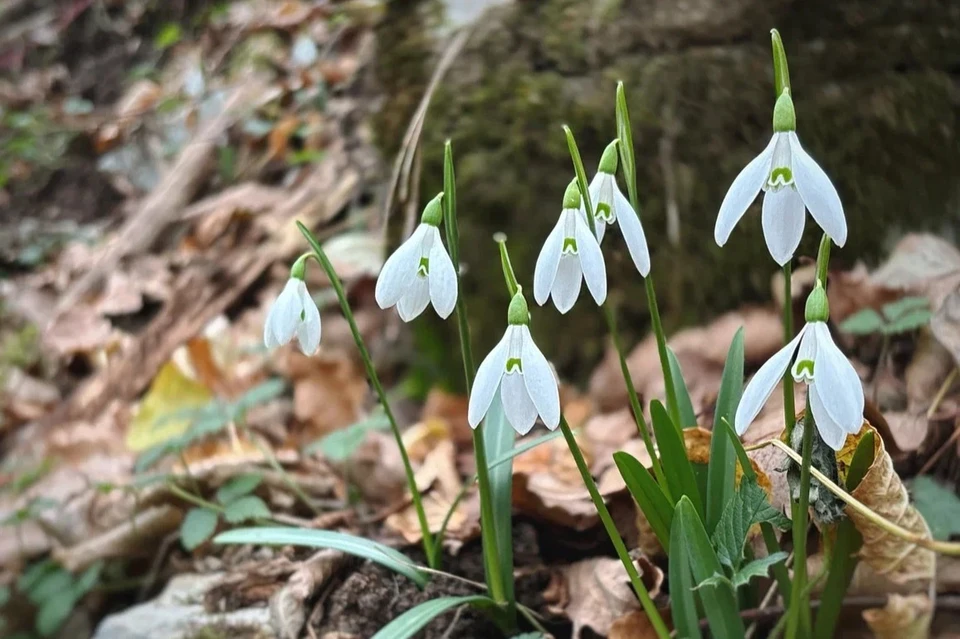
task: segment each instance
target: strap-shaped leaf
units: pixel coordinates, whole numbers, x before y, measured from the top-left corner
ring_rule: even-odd
[[[691,569],[689,554],[682,548],[687,541],[679,518],[673,518],[670,533],[671,544],[674,548],[681,549],[669,555],[668,572],[670,591],[671,615],[678,637],[694,639],[701,639],[702,635],[700,630],[696,586]]]
[[[653,425],[663,464],[664,473],[666,477],[671,495],[675,500],[686,494],[699,513],[703,513],[702,499],[693,466],[688,457],[681,431],[677,429],[662,403],[657,400],[652,400],[650,409]]]
[[[623,451],[617,451],[613,456],[619,471],[629,491],[646,517],[665,552],[669,552],[671,537],[671,527],[673,516],[673,507],[667,499],[661,488],[647,470],[638,460],[628,453]]]
[[[429,600],[405,612],[388,624],[374,635],[372,639],[406,639],[411,637],[436,617],[451,609],[467,604],[495,606],[496,604],[487,596],[443,597]]]
[[[734,337],[729,348],[722,376],[716,405],[709,463],[706,505],[706,528],[709,534],[715,530],[723,509],[736,492],[736,453],[726,430],[719,426],[722,418],[732,423],[742,393],[744,370],[744,330],[741,326]]]
[[[677,400],[679,413],[681,422],[678,426],[682,428],[691,428],[697,426],[696,418],[689,392],[682,373],[679,362],[671,349],[667,346],[668,359]]]

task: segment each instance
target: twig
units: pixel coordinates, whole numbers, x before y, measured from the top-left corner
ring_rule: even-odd
[[[954,431],[951,435],[919,470],[918,475],[923,475],[928,473],[935,464],[958,439],[960,439],[960,420],[955,423]]]
[[[927,419],[930,419],[939,407],[940,404],[954,382],[960,369],[954,368],[946,378],[934,397],[926,414]]]

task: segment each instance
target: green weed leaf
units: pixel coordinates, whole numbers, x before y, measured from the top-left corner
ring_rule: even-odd
[[[718,557],[722,563],[735,571],[739,568],[743,555],[743,549],[749,529],[755,523],[767,522],[782,528],[788,527],[790,523],[786,517],[770,505],[764,491],[755,481],[743,478],[741,482],[740,488],[724,509],[714,534],[713,541],[716,548]]]
[[[192,508],[185,516],[180,526],[181,542],[185,549],[192,551],[213,535],[217,525],[218,515],[215,511],[205,508]]]
[[[226,505],[224,512],[224,518],[230,523],[236,524],[255,519],[268,519],[271,515],[269,508],[266,504],[260,497],[253,495],[247,495],[233,501]]]
[[[258,473],[251,473],[235,477],[219,488],[216,494],[216,500],[221,504],[226,505],[254,491],[261,483],[263,479],[262,475]]]

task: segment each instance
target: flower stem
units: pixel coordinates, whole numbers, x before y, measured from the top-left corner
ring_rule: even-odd
[[[317,239],[301,222],[297,221],[297,226],[313,250],[313,254],[327,275],[335,291],[345,318],[348,322],[355,342],[358,348],[368,376],[377,394],[389,422],[401,455],[407,481],[421,529],[424,551],[431,568],[435,568],[438,557],[434,550],[434,542],[425,513],[420,493],[417,487],[414,472],[405,447],[400,430],[374,366],[370,355],[363,340],[346,296],[342,283]]]
[[[793,339],[792,273],[792,265],[789,261],[783,265],[784,289],[783,315],[782,319],[784,335],[784,346]],[[785,428],[789,437],[794,426],[796,413],[794,391],[794,380],[788,366],[788,368],[783,377],[783,400]]]
[[[793,526],[794,562],[794,574],[786,636],[791,639],[797,636],[797,631],[801,616],[807,613],[804,604],[806,573],[806,542],[807,532],[813,432],[815,427],[814,419],[809,406],[809,394],[803,422],[803,435],[802,442],[799,504],[796,509]]]
[[[667,639],[670,635],[664,622],[646,589],[610,514],[588,468],[574,436],[564,416],[561,414],[560,427],[586,487],[594,503],[604,527],[616,551],[628,574],[632,586],[659,639]]]

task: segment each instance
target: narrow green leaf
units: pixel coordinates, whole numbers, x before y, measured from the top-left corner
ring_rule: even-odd
[[[788,527],[790,522],[785,516],[770,505],[763,489],[755,481],[743,478],[740,487],[724,509],[712,539],[720,562],[734,570],[738,570],[743,557],[743,547],[750,527],[755,523],[766,522],[781,527]]]
[[[693,467],[687,455],[682,433],[678,430],[661,402],[657,400],[653,400],[650,407],[651,419],[661,455],[664,471],[671,495],[675,500],[684,495],[689,497],[699,513],[703,512],[702,501]]]
[[[866,335],[878,332],[885,326],[886,322],[877,312],[870,308],[866,308],[852,315],[841,322],[839,327],[841,331],[856,335]]]
[[[563,124],[563,129],[567,140],[568,148],[574,167],[579,189],[583,200],[583,205],[587,213],[588,220],[590,223],[591,232],[594,232],[594,227],[592,201],[590,198],[587,178],[583,163],[572,131],[569,126]]]
[[[513,549],[512,526],[512,457],[508,462],[500,464],[489,472],[490,488],[497,541],[498,556],[494,559],[500,562],[500,573],[504,579],[505,594],[507,601],[513,601]],[[512,452],[514,447],[515,431],[506,418],[499,393],[494,397],[482,426],[485,449],[490,458],[498,459]]]
[[[289,545],[319,548],[330,548],[370,560],[409,578],[422,588],[427,583],[427,577],[408,557],[390,547],[367,539],[333,531],[303,529],[284,527],[260,527],[231,530],[220,534],[214,539],[214,543],[229,544],[280,545]]]
[[[235,477],[219,488],[216,494],[216,500],[221,504],[227,504],[254,491],[261,483],[263,479],[262,475],[258,473],[249,473]]]
[[[616,117],[617,135],[620,142],[618,146],[621,169],[624,175],[630,201],[632,206],[637,207],[639,203],[636,184],[636,166],[631,124],[624,86],[622,82],[618,82],[616,93]],[[636,209],[636,213],[640,215],[640,210]]]
[[[673,507],[667,499],[661,488],[647,470],[638,460],[628,453],[623,451],[618,451],[612,455],[620,473],[624,480],[629,491],[646,517],[665,552],[669,552]]]
[[[691,428],[697,426],[696,416],[692,404],[688,389],[685,382],[679,362],[671,349],[667,347],[668,358],[677,399],[680,418],[682,422],[678,425],[684,428]]]
[[[744,370],[744,330],[742,326],[736,333],[729,348],[721,380],[715,411],[708,472],[708,480],[706,504],[706,528],[709,534],[714,531],[724,508],[736,491],[736,455],[733,444],[729,438],[728,431],[719,425],[722,418],[732,423],[742,393]]]
[[[226,505],[224,512],[224,518],[230,523],[236,524],[255,519],[268,519],[271,515],[269,508],[261,498],[255,495],[247,495],[233,501]]]
[[[862,544],[862,537],[850,518],[846,518],[838,524],[836,538],[831,551],[830,566],[823,592],[820,597],[820,606],[817,611],[812,637],[834,637],[837,623],[839,619],[844,599],[859,560],[858,554]]]
[[[562,436],[562,432],[557,430],[531,438],[521,440],[521,443],[507,452],[500,455],[488,463],[488,469],[492,470],[505,463],[510,462],[516,457],[532,449],[548,442]]]
[[[185,549],[192,551],[208,539],[214,532],[217,526],[218,514],[214,511],[207,508],[194,508],[188,511],[181,524],[180,530],[181,542]]]
[[[782,40],[778,30],[774,29],[771,31],[772,51],[774,70],[776,97],[782,96],[783,90],[791,88],[789,72],[787,60]]]
[[[848,470],[845,484],[848,492],[852,492],[860,483],[874,461],[875,455],[875,438],[874,431],[868,430],[860,440],[854,453],[850,466]]]
[[[451,140],[446,140],[444,148],[444,163],[443,174],[444,196],[442,204],[443,208],[446,236],[451,259],[454,265],[459,265],[459,241],[458,224],[456,208],[456,185],[452,146]]]
[[[690,558],[688,552],[683,549],[687,542],[686,534],[678,518],[673,518],[671,513],[670,539],[672,548],[681,549],[669,555],[668,570],[670,593],[671,615],[678,637],[697,639],[702,637],[699,626],[696,586],[690,566]]]
[[[701,582],[723,572],[719,559],[710,542],[693,502],[685,496],[679,500],[674,516],[676,525],[679,518],[681,546],[686,550],[695,582]],[[739,609],[734,589],[730,586],[721,584],[715,587],[700,590],[699,593],[711,632],[716,637],[742,637],[746,634],[743,623],[738,613]]]
[[[777,553],[753,560],[742,567],[735,573],[732,580],[734,589],[747,585],[752,578],[759,577],[766,577],[772,565],[787,559],[788,553],[782,551]]]
[[[371,639],[406,639],[414,635],[436,617],[454,608],[467,604],[477,605],[484,604],[493,607],[497,606],[493,600],[485,596],[475,595],[477,596],[445,597],[429,600],[403,613],[375,634]]]

